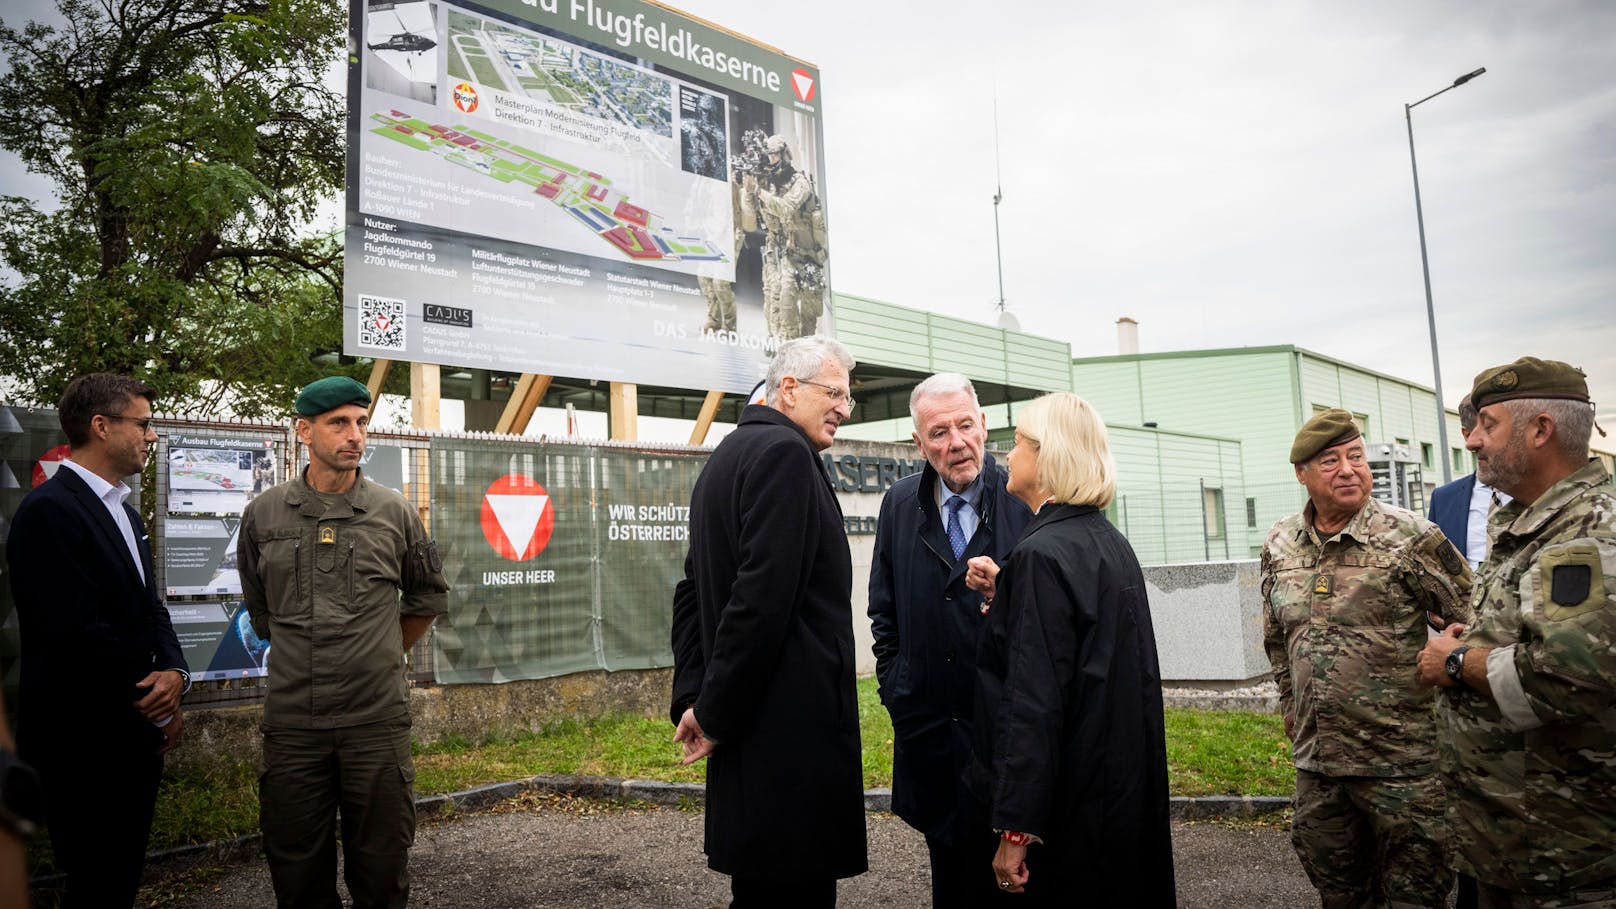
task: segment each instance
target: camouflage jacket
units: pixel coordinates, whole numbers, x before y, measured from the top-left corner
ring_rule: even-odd
[[[1427,641],[1427,612],[1449,621],[1468,622],[1471,578],[1467,563],[1435,525],[1411,512],[1370,499],[1340,532],[1325,540],[1313,527],[1315,512],[1311,502],[1300,513],[1279,521],[1270,532],[1261,557],[1265,647],[1272,663],[1283,713],[1294,717],[1293,752],[1296,768],[1329,775],[1387,777],[1420,775],[1436,771],[1436,732],[1432,714],[1433,690],[1416,684],[1416,657]]]
[[[1450,823],[1460,869],[1494,886],[1530,893],[1609,887],[1616,881],[1616,492],[1604,467],[1595,461],[1545,491],[1530,507],[1517,502],[1497,510],[1488,526],[1495,545],[1478,572],[1475,622],[1462,638],[1466,644],[1495,648],[1486,660],[1491,697],[1466,688],[1445,688],[1438,714]]]

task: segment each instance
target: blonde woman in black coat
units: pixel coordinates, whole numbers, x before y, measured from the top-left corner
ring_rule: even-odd
[[[992,866],[1006,905],[1155,907],[1175,905],[1160,676],[1143,575],[1130,545],[1102,513],[1115,494],[1115,469],[1102,419],[1086,401],[1066,392],[1041,397],[1019,413],[1006,488],[1037,513],[1000,570],[988,559],[972,560],[968,582],[991,602],[978,660],[973,756],[966,780],[986,824],[1002,834]]]

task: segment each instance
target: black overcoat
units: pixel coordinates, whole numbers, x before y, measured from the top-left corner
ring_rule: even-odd
[[[671,718],[676,722],[690,705],[707,735],[719,744],[708,759],[705,847],[711,869],[736,876],[849,877],[867,870],[866,841],[850,593],[852,570],[841,510],[819,457],[804,432],[777,410],[755,404],[745,408],[736,430],[721,442],[698,478],[692,497],[685,577],[674,590],[672,637],[675,666]]]
[[[987,808],[992,828],[1033,833],[1044,841],[1030,848],[1028,892],[1038,904],[1149,907],[1175,905],[1160,675],[1144,579],[1128,541],[1092,506],[1047,504],[1036,515],[998,577],[996,596],[979,652],[973,757],[967,784]]]
[[[964,586],[967,560],[985,554],[1002,564],[1032,517],[1026,505],[1004,490],[1005,472],[988,454],[980,474],[979,524],[960,558],[955,560],[936,501],[937,472],[930,466],[897,481],[882,500],[869,582],[869,605],[881,698],[889,711],[894,729],[892,810],[913,827],[944,842],[955,842],[965,815],[962,776],[969,762],[977,646],[986,619],[980,609],[982,596]]]

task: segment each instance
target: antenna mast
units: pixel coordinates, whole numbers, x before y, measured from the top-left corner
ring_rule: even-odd
[[[997,266],[999,296],[996,306],[997,311],[1003,314],[1006,310],[1003,283],[1002,254],[1002,245],[1000,236],[999,207],[1002,200],[1002,175],[1000,158],[997,98],[995,89],[994,106],[994,120],[996,187],[993,199],[995,231],[996,262]]]

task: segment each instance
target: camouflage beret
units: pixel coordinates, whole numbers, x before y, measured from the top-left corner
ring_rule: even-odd
[[[1560,361],[1544,360],[1533,357],[1524,357],[1511,363],[1486,370],[1476,376],[1470,396],[1472,402],[1478,411],[1491,404],[1509,400],[1525,398],[1574,400],[1584,402],[1590,402],[1585,373],[1581,369]]]
[[[1295,437],[1290,453],[1290,460],[1293,465],[1305,463],[1325,449],[1348,442],[1361,436],[1361,431],[1353,421],[1351,412],[1341,409],[1331,409],[1315,415],[1302,426]]]
[[[296,398],[295,409],[298,414],[305,417],[316,416],[346,404],[356,404],[368,407],[371,401],[371,396],[366,386],[351,378],[344,376],[332,376],[309,383]]]

